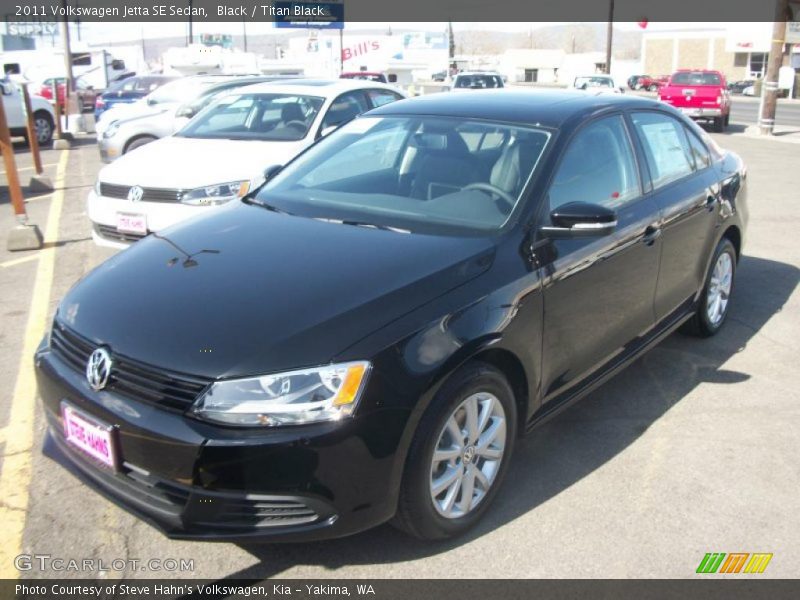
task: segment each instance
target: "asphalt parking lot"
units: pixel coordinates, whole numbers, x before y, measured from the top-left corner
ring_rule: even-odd
[[[800,398],[797,361],[800,354],[800,263],[798,185],[800,145],[746,137],[735,126],[731,134],[713,135],[720,144],[741,154],[749,165],[751,218],[729,321],[717,337],[701,341],[677,333],[596,392],[518,444],[507,481],[486,519],[467,537],[442,544],[420,543],[386,525],[351,538],[318,543],[245,545],[174,542],[88,489],[40,453],[44,426],[31,381],[32,353],[59,299],[75,281],[114,252],[93,246],[84,201],[101,164],[92,138],[81,139],[69,152],[44,151],[43,161],[57,188],[51,195],[27,196],[30,218],[47,234],[45,250],[11,254],[0,246],[0,378],[0,483],[2,487],[0,569],[3,577],[98,577],[97,571],[14,570],[14,557],[22,553],[69,559],[101,559],[107,566],[122,558],[127,566],[100,574],[108,578],[154,577],[245,578],[424,578],[691,577],[706,552],[766,552],[775,555],[762,577],[800,577]],[[193,559],[193,570],[173,572],[141,570],[142,561],[153,559]],[[0,191],[0,231],[7,232],[13,222],[6,188]],[[16,156],[23,182],[33,173],[28,149],[19,145]]]

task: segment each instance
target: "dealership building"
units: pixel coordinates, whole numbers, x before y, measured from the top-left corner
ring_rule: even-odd
[[[653,76],[667,75],[679,69],[709,69],[722,71],[729,81],[763,78],[766,71],[772,36],[773,23],[733,23],[716,28],[661,30],[645,31],[642,38],[641,58],[644,72]],[[798,23],[789,23],[787,29],[787,51],[784,57],[784,65],[793,67],[800,74],[800,31],[797,27]]]

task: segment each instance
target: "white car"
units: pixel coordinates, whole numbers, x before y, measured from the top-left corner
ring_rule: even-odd
[[[320,138],[369,109],[404,98],[401,92],[384,84],[355,80],[298,80],[279,83],[265,83],[242,87],[224,96],[202,111],[178,132],[131,151],[101,170],[96,183],[88,198],[88,214],[93,226],[92,236],[96,243],[103,246],[124,247],[151,233],[160,231],[198,213],[243,196],[263,182],[266,170],[284,164]]]
[[[494,89],[500,89],[505,87],[503,77],[498,73],[491,71],[465,71],[457,74],[454,79],[452,84],[451,91],[460,92],[473,90]]]
[[[24,108],[24,101],[20,88],[14,83],[8,80],[0,82],[0,91],[8,125],[11,136],[27,137],[27,123]],[[42,145],[48,144],[52,139],[55,127],[55,119],[54,110],[49,101],[38,95],[30,93],[30,101],[33,114],[33,121],[38,143]]]
[[[573,88],[597,95],[604,94],[620,94],[624,93],[624,88],[616,83],[612,76],[606,75],[596,74],[592,75],[580,76],[576,77],[573,83]]]

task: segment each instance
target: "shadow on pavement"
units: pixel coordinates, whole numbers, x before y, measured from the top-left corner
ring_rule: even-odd
[[[331,570],[346,565],[370,565],[409,561],[441,553],[480,537],[517,519],[576,483],[630,446],[655,422],[701,383],[710,382],[734,385],[750,378],[749,374],[722,368],[728,359],[745,348],[750,340],[774,314],[780,312],[800,280],[800,269],[780,262],[745,256],[740,262],[734,297],[728,323],[716,337],[704,340],[675,334],[592,394],[518,443],[508,477],[494,504],[478,527],[462,538],[442,543],[420,542],[387,525],[344,539],[302,544],[244,544],[239,546],[259,560],[257,564],[229,575],[226,579],[263,579],[275,576],[296,565],[319,565]]]

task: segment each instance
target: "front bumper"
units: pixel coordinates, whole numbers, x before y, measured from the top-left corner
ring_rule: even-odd
[[[98,132],[98,148],[102,162],[106,163],[110,163],[121,156],[123,152],[120,136],[116,136],[111,138],[105,138],[102,132]]]
[[[112,501],[176,539],[297,541],[346,536],[385,522],[395,513],[398,484],[392,476],[395,455],[408,415],[403,411],[384,410],[344,422],[266,431],[223,427],[198,421],[184,414],[110,391],[93,392],[84,376],[43,345],[36,354],[36,373],[48,429],[43,452]],[[120,467],[116,472],[102,466],[65,441],[60,407],[63,399],[93,418],[113,426]]]
[[[157,232],[197,215],[203,211],[216,208],[212,206],[193,206],[175,202],[171,203],[163,202],[134,202],[124,199],[100,196],[93,190],[89,192],[87,203],[87,213],[93,225],[92,235],[95,242],[99,245],[117,248],[125,248],[145,235],[120,232],[117,228],[118,214],[130,214],[141,215],[146,218],[147,233]]]

